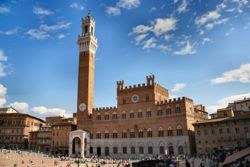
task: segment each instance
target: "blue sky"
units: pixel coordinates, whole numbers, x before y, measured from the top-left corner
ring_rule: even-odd
[[[29,113],[43,118],[48,115],[59,114],[68,115],[76,110],[78,59],[77,36],[81,31],[81,19],[91,10],[96,22],[96,35],[99,47],[96,54],[95,89],[95,107],[110,106],[116,106],[116,81],[123,79],[126,85],[144,83],[146,75],[155,74],[157,82],[164,86],[170,91],[171,97],[186,96],[192,98],[196,104],[204,104],[210,113],[216,111],[216,108],[225,107],[227,103],[245,97],[250,97],[250,2],[246,0],[222,0],[218,1],[192,0],[154,0],[150,1],[134,0],[121,0],[101,1],[75,0],[71,1],[61,0],[48,1],[0,0],[0,107],[13,105],[20,111]]]

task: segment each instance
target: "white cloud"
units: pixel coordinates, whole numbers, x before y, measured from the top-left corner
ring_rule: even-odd
[[[154,5],[150,10],[150,12],[156,11],[157,9]]]
[[[47,39],[51,36],[46,32],[38,29],[31,29],[27,31],[26,34],[28,34],[31,38],[41,40]]]
[[[224,19],[220,19],[207,24],[206,25],[205,27],[209,30],[213,29],[214,27],[214,26],[222,24],[224,24],[230,19],[228,18],[222,18]]]
[[[147,39],[149,40],[144,41],[143,45],[143,49],[154,48],[156,47],[156,42],[155,38],[151,37],[153,38]]]
[[[4,6],[0,6],[0,13],[9,13],[10,11],[10,9],[9,8]]]
[[[216,10],[212,11],[210,11],[207,13],[201,16],[196,18],[195,20],[195,24],[199,25],[200,26],[204,25],[209,22],[211,21],[218,20],[216,19],[220,18],[221,14]]]
[[[118,7],[114,7],[110,6],[106,8],[106,13],[113,16],[117,16],[121,14],[121,11]]]
[[[212,79],[211,82],[213,84],[219,84],[231,82],[237,82],[246,83],[250,83],[250,62],[249,64],[245,64],[241,65],[238,69],[234,69],[229,71],[224,72],[222,75],[222,76]]]
[[[51,25],[44,24],[40,25],[39,29],[43,31],[49,32],[52,31],[57,31],[57,30],[69,28],[69,26],[72,24],[69,22],[58,22],[57,24]]]
[[[29,111],[29,105],[25,102],[13,102],[15,103],[10,103],[12,104],[8,105],[14,108],[19,112],[26,113]]]
[[[12,35],[17,33],[18,28],[13,28],[15,29],[11,29],[6,31],[1,31],[0,29],[0,34],[7,35]]]
[[[7,57],[2,49],[0,47],[0,78],[6,76],[6,72],[5,69],[6,67],[4,63],[2,63],[7,61]]]
[[[65,35],[64,34],[60,34],[56,37],[59,39],[61,39],[65,38]]]
[[[6,99],[7,89],[4,85],[0,84],[0,107],[3,107],[6,103]]]
[[[238,8],[237,6],[238,13],[242,13],[245,6],[246,7],[248,3],[248,0],[233,0],[233,2],[238,3]]]
[[[46,116],[59,116],[57,115],[68,117],[71,115],[67,113],[66,114],[66,110],[59,108],[48,108],[44,106],[37,106],[39,107],[35,107],[31,108],[31,111],[40,115],[48,117]]]
[[[83,5],[80,4],[76,2],[74,2],[69,6],[72,8],[82,10],[84,9]]]
[[[147,34],[140,34],[136,36],[135,39],[136,44],[138,45],[149,35]]]
[[[132,9],[137,8],[140,4],[140,0],[120,0],[117,4],[117,6],[123,8],[128,9]]]
[[[47,9],[39,7],[33,7],[33,13],[40,16],[46,16],[54,14],[55,13]]]
[[[174,54],[177,55],[189,55],[197,53],[196,52],[196,51],[192,44],[191,45],[189,41],[187,41],[185,46],[178,51],[175,51]]]
[[[174,92],[178,92],[182,90],[186,87],[186,84],[184,83],[176,83],[171,91]]]
[[[228,106],[228,103],[231,103],[237,100],[244,99],[246,97],[250,97],[250,91],[249,93],[234,95],[227,97],[221,99],[216,101],[216,104],[212,105],[209,105],[206,107],[208,112],[211,113],[213,113],[217,111],[217,109],[222,108],[224,108]]]
[[[153,29],[152,31],[158,36],[175,29],[176,27],[176,19],[172,18],[168,18],[162,19],[163,18],[159,18],[155,20],[155,25],[154,23]]]
[[[170,51],[171,49],[171,48],[165,45],[161,44],[156,47],[160,49],[163,51]]]
[[[44,24],[40,25],[41,26],[37,29],[31,29],[26,32],[26,34],[28,34],[31,38],[41,40],[47,39],[51,37],[51,34],[49,33],[63,29],[67,29],[72,24],[69,22],[58,22],[57,24],[51,25]],[[60,39],[58,35],[59,40]],[[61,35],[60,37],[62,37]]]
[[[187,11],[187,7],[188,5],[187,0],[182,0],[182,1],[181,5],[177,8],[178,13],[182,13]]]
[[[146,33],[151,30],[152,30],[152,27],[151,26],[139,25],[135,27],[134,27],[132,31],[132,33],[138,34],[141,33]]]
[[[211,38],[204,38],[203,37],[202,42],[203,45],[212,41]]]
[[[7,57],[2,49],[0,49],[0,61],[7,61]]]

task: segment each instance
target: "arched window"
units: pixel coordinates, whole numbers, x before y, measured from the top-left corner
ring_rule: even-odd
[[[117,138],[118,136],[118,134],[116,130],[114,130],[113,133],[113,138]]]
[[[122,119],[126,119],[126,112],[124,110],[122,113]]]
[[[178,154],[184,154],[183,147],[184,146],[179,146],[178,149]]]
[[[179,124],[177,127],[177,136],[182,136],[183,135],[182,128]]]
[[[134,118],[134,112],[132,110],[130,113],[130,118]]]
[[[117,119],[117,113],[115,111],[112,115],[112,119]]]
[[[170,106],[167,106],[166,111],[166,115],[171,115],[171,110]]]
[[[109,131],[105,131],[104,135],[104,139],[105,137],[106,139],[109,138]]]
[[[130,132],[130,138],[135,138],[135,134],[134,129],[131,129]]]
[[[138,118],[142,118],[143,116],[143,114],[141,110],[139,110],[138,113]]]
[[[135,154],[135,147],[133,145],[130,149],[131,154]]]
[[[96,120],[101,120],[101,114],[99,112],[96,117]]]
[[[150,127],[147,131],[147,137],[152,137],[152,129]]]
[[[162,116],[163,114],[161,107],[158,107],[157,112],[157,116]]]
[[[96,138],[99,139],[101,139],[101,133],[98,131],[96,134]]]
[[[167,133],[168,131],[168,136],[173,136],[173,131],[172,127],[169,127]]]
[[[161,126],[158,131],[158,137],[163,137],[164,135],[164,131]]]
[[[127,134],[126,130],[123,130],[122,133],[122,138],[127,138]]]
[[[141,138],[143,138],[143,130],[141,129],[139,129],[138,137]]]
[[[109,114],[107,113],[105,113],[104,120],[109,120]]]
[[[181,112],[181,108],[179,104],[178,103],[175,107],[175,111],[176,113],[180,113]]]

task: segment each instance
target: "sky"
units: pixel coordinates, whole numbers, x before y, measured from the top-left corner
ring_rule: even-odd
[[[126,86],[145,82],[147,75],[154,74],[157,82],[169,90],[171,98],[185,96],[193,99],[195,104],[204,104],[209,113],[216,112],[217,108],[226,107],[228,102],[250,96],[250,2],[246,0],[123,0],[97,0],[93,1],[87,0],[37,0],[33,1],[23,0],[0,0],[0,107],[12,106],[18,110],[42,118],[53,115],[62,115],[69,116],[76,111],[78,64],[78,54],[77,37],[81,32],[81,18],[85,17],[90,10],[96,22],[95,34],[98,40],[98,47],[95,59],[95,107],[116,106],[116,80],[124,80]]]

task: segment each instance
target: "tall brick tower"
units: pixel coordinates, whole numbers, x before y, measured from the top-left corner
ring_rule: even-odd
[[[95,59],[95,55],[97,47],[97,40],[94,34],[95,28],[95,22],[93,18],[89,12],[88,15],[84,18],[82,18],[82,31],[81,35],[78,36],[79,56],[79,62],[78,83],[78,87],[77,108],[77,119],[80,124],[84,122],[81,121],[88,115],[89,116],[92,112],[92,110],[94,106],[94,75]]]

